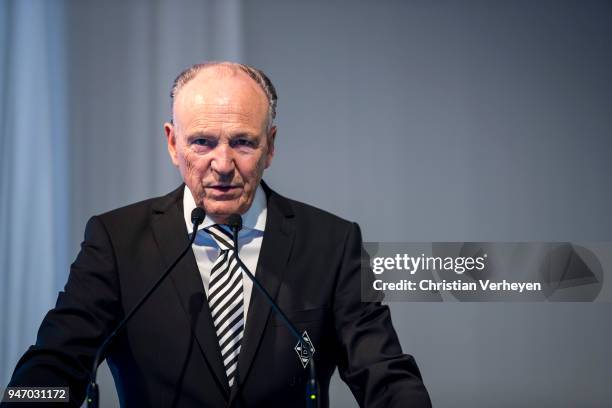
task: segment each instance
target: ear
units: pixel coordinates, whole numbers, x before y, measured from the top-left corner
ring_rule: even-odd
[[[267,135],[267,137],[268,151],[267,151],[265,167],[266,169],[271,165],[273,157],[274,157],[275,149],[275,139],[277,131],[277,130],[276,126],[272,126]]]
[[[178,167],[177,153],[176,148],[176,141],[175,128],[171,122],[165,122],[164,125],[164,130],[167,140],[167,144],[168,152],[171,158],[173,164]]]

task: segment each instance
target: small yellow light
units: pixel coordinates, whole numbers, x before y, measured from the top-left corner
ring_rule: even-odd
[[[311,394],[310,398],[313,400],[316,399],[316,395],[315,394]]]

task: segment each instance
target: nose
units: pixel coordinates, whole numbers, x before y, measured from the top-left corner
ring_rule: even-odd
[[[232,178],[235,167],[234,159],[232,155],[232,150],[230,146],[226,143],[222,143],[217,146],[215,150],[215,154],[211,161],[211,168],[213,172],[217,173],[217,175],[223,178]]]

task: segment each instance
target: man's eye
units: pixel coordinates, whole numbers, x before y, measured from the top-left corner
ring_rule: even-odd
[[[199,146],[212,147],[214,146],[214,141],[207,139],[199,138],[201,139],[196,139],[192,141],[192,144],[199,145]]]
[[[237,139],[231,142],[232,147],[255,147],[255,143],[253,141],[246,139]]]

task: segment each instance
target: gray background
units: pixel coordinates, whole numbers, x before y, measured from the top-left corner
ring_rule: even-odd
[[[70,258],[75,256],[88,216],[153,195],[165,194],[180,181],[167,156],[161,124],[168,116],[170,82],[184,66],[206,59],[236,59],[262,68],[274,82],[279,92],[277,154],[264,178],[281,194],[324,208],[360,224],[366,241],[610,241],[612,237],[612,191],[612,3],[604,1],[319,1],[257,1],[162,2],[66,2],[66,28],[70,153]],[[612,328],[610,304],[535,303],[531,304],[392,303],[393,320],[405,352],[415,355],[435,407],[603,407],[612,405]],[[337,378],[331,392],[333,407],[356,406],[347,388]],[[103,406],[114,406],[112,380],[103,379]]]

